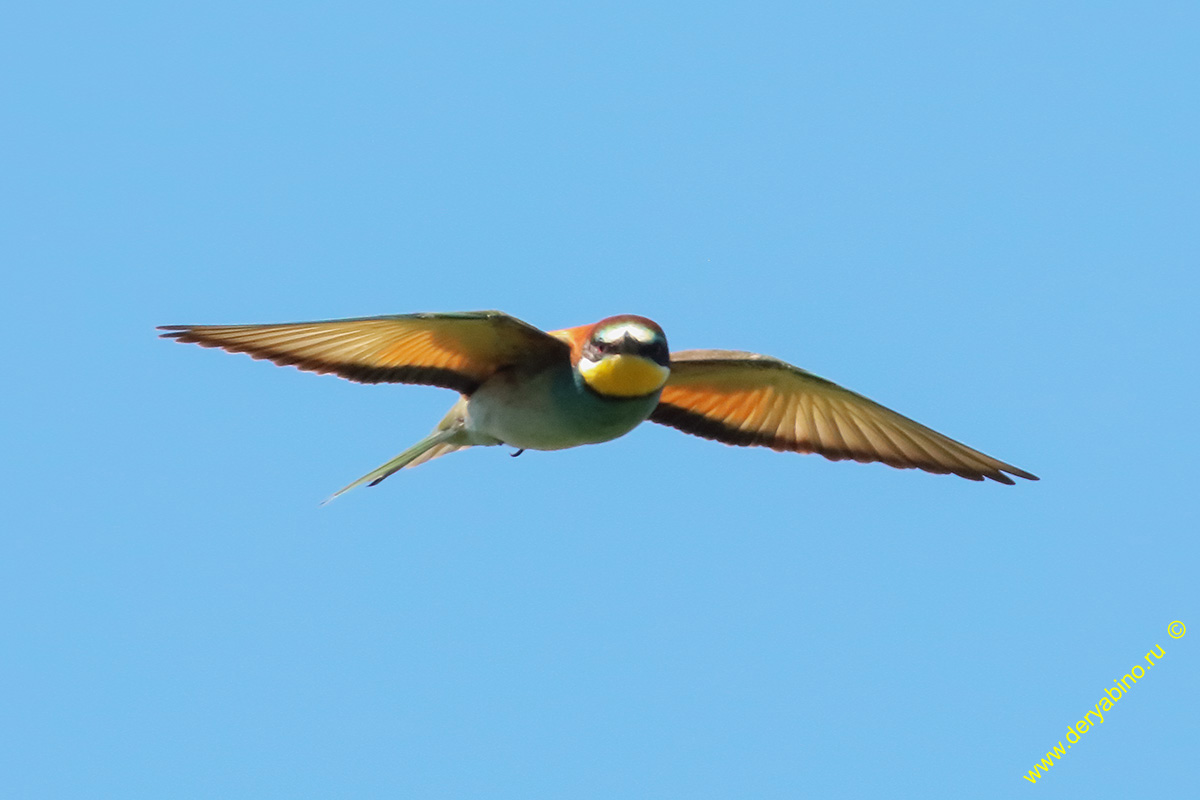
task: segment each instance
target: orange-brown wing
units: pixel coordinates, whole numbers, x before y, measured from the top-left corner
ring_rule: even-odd
[[[582,349],[595,329],[596,323],[553,331],[548,334],[567,344],[570,349],[572,362],[577,363],[581,357]]]
[[[1004,473],[1035,481],[1037,477],[951,439],[847,389],[777,359],[752,353],[716,350],[690,350],[672,354],[671,375],[651,420],[696,435],[734,445],[760,445],[783,451],[817,453],[833,460],[852,459],[861,462],[881,462],[897,468],[917,468],[934,473],[951,473],[976,481],[986,478],[1010,485],[1015,482]]]
[[[469,394],[497,370],[517,364],[535,365],[569,357],[569,348],[563,341],[498,310],[477,312],[414,314],[286,324],[201,326],[163,326],[165,338],[248,354],[252,357],[319,373],[332,373],[360,383],[397,382],[440,386]]]

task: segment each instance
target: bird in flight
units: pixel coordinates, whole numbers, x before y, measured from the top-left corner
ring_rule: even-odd
[[[818,454],[832,460],[872,462],[1012,485],[1010,475],[1036,481],[1037,476],[979,452],[845,388],[778,359],[749,352],[722,350],[670,351],[660,325],[636,315],[612,316],[590,325],[547,332],[499,311],[452,313],[422,313],[287,324],[162,326],[162,337],[238,353],[317,373],[331,373],[359,383],[400,383],[433,385],[457,391],[462,395],[431,433],[386,463],[335,493],[329,500],[363,484],[376,485],[395,472],[471,446],[509,445],[519,454],[525,450],[556,450],[617,439],[647,420],[727,444]]]

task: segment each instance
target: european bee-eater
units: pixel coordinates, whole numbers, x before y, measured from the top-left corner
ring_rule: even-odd
[[[777,359],[753,353],[722,350],[689,350],[671,353],[660,325],[634,314],[610,317],[593,324],[548,333],[497,310],[459,313],[427,313],[286,324],[201,326],[163,326],[163,337],[249,355],[319,373],[332,373],[359,383],[389,382],[434,385],[462,394],[432,433],[388,462],[334,494],[333,498],[366,482],[373,486],[397,471],[470,446],[509,445],[517,450],[554,450],[608,441],[626,434],[646,419],[722,443],[818,454],[832,460],[853,459],[1013,485],[1010,475],[1036,481],[1038,477],[959,443],[845,388]]]

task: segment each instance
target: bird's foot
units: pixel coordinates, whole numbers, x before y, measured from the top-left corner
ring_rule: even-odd
[[[520,456],[525,450],[526,449],[523,448],[519,449],[514,452],[510,453],[510,457],[515,457],[513,458]]]

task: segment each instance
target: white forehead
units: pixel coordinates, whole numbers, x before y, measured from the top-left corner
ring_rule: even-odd
[[[646,326],[638,323],[628,322],[607,327],[597,332],[596,339],[603,342],[612,342],[620,340],[627,336],[642,343],[649,343],[654,341],[656,337],[655,332]]]

